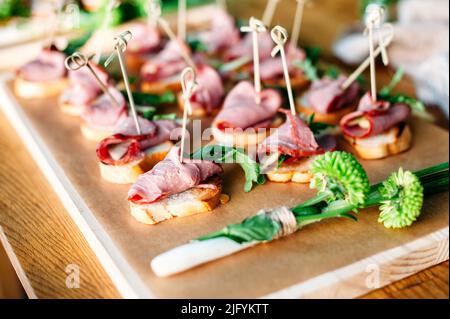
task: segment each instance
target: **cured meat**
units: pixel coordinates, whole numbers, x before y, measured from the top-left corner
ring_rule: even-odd
[[[28,63],[23,66],[17,71],[17,75],[24,79],[28,81],[35,82],[55,81],[64,78],[67,73],[64,63],[66,57],[64,53],[55,50],[45,49],[39,55],[36,59]]]
[[[282,103],[282,99],[280,95],[277,91],[270,89],[263,90],[261,93],[261,103],[258,105],[255,100],[256,91],[254,89],[253,85],[244,81],[236,85],[229,93],[224,102],[224,105],[221,111],[215,119],[215,124],[219,129],[224,130],[228,128],[239,128],[244,129],[252,127],[256,128],[263,127],[269,127],[271,123]]]
[[[238,44],[240,40],[240,36],[239,32],[236,28],[233,17],[228,14],[222,10],[216,10],[212,18],[212,25],[211,29],[205,32],[200,33],[198,37],[207,47],[209,53],[214,54],[231,48]]]
[[[161,37],[160,33],[158,29],[150,26],[148,23],[142,22],[135,22],[127,25],[128,30],[133,34],[132,40],[128,43],[127,48],[127,53],[136,54],[142,54],[155,52],[156,50],[160,48],[161,42]]]
[[[141,71],[143,77],[145,81],[160,81],[177,75],[182,72],[186,65],[181,53],[181,47],[189,53],[189,49],[184,45],[179,42],[175,41],[169,41],[166,46],[159,54],[154,57],[144,65]]]
[[[284,73],[281,57],[277,56],[279,57],[274,58],[270,57],[261,62],[260,67],[260,74],[262,80],[271,80],[276,79],[283,78]],[[294,78],[303,74],[302,70],[294,65],[294,61],[300,61],[304,60],[306,56],[304,51],[290,44],[287,44],[285,49],[289,72],[290,76]]]
[[[68,75],[70,83],[69,87],[66,89],[61,97],[61,101],[64,103],[69,103],[73,105],[85,106],[94,100],[103,91],[97,81],[88,68],[84,67],[79,70],[75,71],[69,71]],[[107,85],[109,77],[108,73],[101,67],[91,62],[90,63],[91,67],[92,67],[102,82]]]
[[[244,57],[253,58],[253,42],[252,33],[247,33],[241,41],[230,49],[225,55],[225,59],[230,61]],[[265,32],[258,34],[258,39],[260,60],[262,61],[270,57],[271,57],[271,52],[274,47],[274,43],[269,33]]]
[[[92,128],[96,128],[110,130],[112,131],[119,123],[127,117],[127,111],[126,102],[122,94],[118,90],[113,87],[109,87],[108,89],[111,94],[118,102],[119,106],[112,102],[110,98],[107,94],[103,94],[84,110],[81,117],[85,121],[86,125]]]
[[[142,135],[138,135],[134,120],[131,116],[125,119],[113,133],[113,135],[100,142],[97,151],[97,158],[103,163],[109,165],[124,165],[132,162],[138,160],[144,156],[143,151],[149,148],[160,144],[171,139],[171,132],[179,126],[174,120],[162,120],[152,122],[141,117],[138,117]],[[112,154],[112,149],[120,149],[120,154],[115,158],[116,154]]]
[[[223,99],[224,93],[224,88],[222,80],[220,76],[216,70],[211,67],[207,65],[201,65],[197,67],[197,80],[198,86],[195,91],[191,98],[191,104],[193,108],[201,108],[207,111],[208,115],[212,113],[214,109],[220,108]]]
[[[341,120],[341,128],[344,134],[353,138],[366,138],[378,135],[405,121],[409,117],[411,110],[409,106],[404,103],[392,105],[385,101],[380,101],[375,104],[371,101],[370,95],[366,95],[361,101],[358,111],[349,114]]]
[[[332,112],[337,111],[350,105],[358,99],[359,89],[359,85],[355,81],[345,90],[341,89],[342,84],[347,80],[347,77],[340,75],[337,79],[333,79],[326,77],[314,82],[309,90],[304,97],[306,104],[317,112],[322,114],[326,114]]]
[[[214,162],[185,159],[182,164],[179,159],[180,151],[180,147],[173,147],[165,159],[159,163],[150,171],[140,176],[136,182],[129,191],[128,196],[128,200],[137,204],[149,204],[171,195],[177,194],[199,185],[208,178],[214,175],[222,173],[222,168]],[[218,187],[214,185],[201,185],[205,187]]]
[[[263,141],[259,148],[259,154],[277,153],[291,156],[293,159],[320,154],[336,149],[336,139],[332,136],[321,137],[320,144],[316,141],[313,133],[306,123],[298,116],[294,116],[287,110],[281,109],[279,110],[287,115],[287,121],[277,129],[277,131]]]

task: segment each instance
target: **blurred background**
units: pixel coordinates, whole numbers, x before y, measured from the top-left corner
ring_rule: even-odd
[[[378,69],[380,82],[388,83],[398,67],[403,67],[408,77],[399,85],[399,90],[416,96],[426,103],[436,118],[438,126],[448,127],[449,101],[449,0],[309,0],[305,8],[300,38],[300,46],[319,51],[322,59],[350,71],[368,56],[367,40],[363,34],[365,9],[369,5],[375,3],[385,6],[387,11],[386,19],[393,23],[396,35],[393,43],[389,48],[391,63],[390,69],[383,67],[381,63]],[[41,49],[52,23],[50,18],[55,7],[60,6],[64,14],[59,23],[57,36],[62,40],[73,39],[82,39],[87,42],[98,29],[104,26],[108,0],[65,0],[0,0],[0,72],[13,70],[34,57]],[[114,28],[130,20],[137,19],[145,19],[147,0],[123,0],[114,10],[107,27]],[[24,293],[4,250],[0,248],[0,298],[9,297],[23,297]],[[261,17],[267,4],[267,0],[228,0],[227,5],[229,12],[237,18],[237,23],[242,23],[252,16]],[[272,24],[280,24],[290,30],[294,19],[296,0],[280,0]],[[163,0],[163,13],[175,17],[178,4],[178,0]],[[187,0],[188,6],[215,5],[215,0]],[[200,20],[208,17],[197,16],[190,18]]]

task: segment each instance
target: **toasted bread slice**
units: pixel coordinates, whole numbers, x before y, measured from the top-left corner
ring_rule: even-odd
[[[308,86],[309,82],[309,80],[303,75],[299,75],[299,76],[291,78],[291,83],[292,89],[297,90],[303,89],[304,88]],[[267,80],[263,81],[263,84],[268,87],[286,87],[286,82],[284,78],[280,78],[280,79],[271,80]]]
[[[395,155],[408,150],[411,146],[412,134],[410,127],[406,124],[401,124],[394,127],[382,134],[364,139],[357,139],[345,136],[346,140],[354,147],[359,157],[366,160],[381,159],[393,155]]]
[[[162,94],[171,91],[175,93],[180,92],[182,88],[181,87],[181,83],[179,77],[180,76],[176,76],[171,78],[164,81],[159,81],[151,82],[145,81],[143,80],[141,84],[141,91],[145,93],[154,94]]]
[[[226,132],[219,129],[214,122],[211,127],[212,133],[216,141],[220,144],[230,146],[246,148],[249,147],[256,147],[267,137],[270,132],[270,129],[279,127],[283,122],[281,117],[276,116],[272,122],[270,128],[257,130],[256,128],[252,133],[240,130],[237,130],[233,133]]]
[[[312,108],[305,106],[298,102],[297,103],[297,111],[304,114],[309,115],[315,114],[314,117],[314,121],[333,125],[337,125],[339,124],[341,119],[346,115],[352,112],[356,109],[357,105],[351,105],[342,109],[337,111],[324,114],[315,112]]]
[[[140,175],[150,170],[159,162],[165,158],[173,145],[170,141],[166,142],[150,148],[146,150],[145,155],[140,159],[132,163],[125,165],[107,165],[100,162],[99,165],[102,178],[112,183],[119,184],[131,184],[135,182]]]
[[[73,116],[80,117],[84,110],[84,108],[83,106],[75,105],[68,103],[60,103],[60,108],[62,112],[68,115]]]
[[[104,139],[108,137],[112,134],[111,130],[104,129],[92,128],[87,125],[84,123],[81,124],[81,129],[83,136],[89,140],[99,142]]]
[[[191,101],[192,110],[192,114],[189,116],[196,118],[201,118],[210,116],[213,117],[218,114],[219,109],[214,110],[211,114],[208,114],[206,110],[202,107],[200,106],[196,106],[194,102],[193,104]],[[181,93],[177,95],[177,100],[179,109],[183,112],[184,112],[184,101]]]
[[[310,167],[310,163],[314,160],[315,156],[311,156],[303,159],[302,160],[292,164],[284,164],[279,168],[275,169],[272,171],[266,173],[268,180],[273,182],[284,183],[292,182],[297,183],[309,183],[313,175],[309,171]]]
[[[177,217],[184,217],[196,214],[208,212],[213,210],[219,205],[222,191],[221,180],[219,176],[208,179],[205,183],[216,185],[216,187],[195,187],[178,194],[172,195],[152,204],[140,205],[130,202],[131,215],[136,218],[137,221],[145,224],[152,225]]]
[[[62,93],[66,87],[68,83],[67,79],[64,78],[54,81],[36,82],[28,81],[18,76],[14,80],[14,90],[17,96],[27,99],[38,98],[46,98],[56,96]]]

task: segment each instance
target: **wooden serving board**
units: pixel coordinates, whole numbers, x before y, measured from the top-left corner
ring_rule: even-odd
[[[431,196],[426,200],[422,216],[411,228],[403,230],[388,230],[377,222],[377,209],[366,210],[360,214],[358,223],[345,220],[330,220],[309,226],[288,238],[262,245],[170,278],[157,278],[149,267],[150,260],[157,255],[197,237],[239,221],[263,208],[271,208],[283,205],[294,206],[315,194],[305,185],[268,183],[247,194],[243,192],[244,179],[239,167],[235,165],[225,166],[224,191],[232,200],[211,213],[173,220],[154,226],[139,225],[130,215],[126,198],[129,186],[113,185],[100,179],[95,153],[96,143],[85,140],[81,134],[79,119],[65,115],[59,111],[56,99],[28,101],[16,98],[12,92],[11,80],[3,79],[0,89],[0,97],[2,108],[96,254],[123,297],[206,298],[302,297],[306,298],[319,297],[349,298],[358,296],[448,259],[449,227],[448,193]],[[388,174],[401,166],[413,170],[449,160],[449,133],[420,120],[411,120],[414,133],[414,145],[409,152],[385,160],[362,162],[374,183],[383,180]]]

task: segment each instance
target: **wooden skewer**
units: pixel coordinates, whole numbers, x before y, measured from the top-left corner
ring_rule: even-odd
[[[248,26],[241,27],[241,32],[252,32],[253,40],[253,49],[254,71],[254,83],[256,94],[256,103],[259,104],[261,103],[261,86],[260,67],[259,44],[258,37],[258,33],[267,31],[264,25],[259,19],[252,17]]]
[[[117,56],[119,61],[120,66],[124,82],[127,93],[130,106],[132,114],[134,120],[138,135],[142,135],[142,131],[138,119],[135,105],[129,81],[128,74],[124,60],[123,52],[125,52],[127,47],[128,42],[132,39],[132,34],[130,31],[126,31],[121,34],[115,38],[116,43],[114,48],[115,52],[109,57],[105,63],[105,68],[111,63],[115,56]]]
[[[186,0],[178,0],[178,36],[180,40],[186,41],[186,21],[187,17],[186,6]]]
[[[69,70],[75,71],[79,70],[84,67],[87,67],[103,91],[118,108],[120,106],[118,102],[115,98],[110,92],[107,87],[107,84],[103,83],[102,81],[90,64],[89,62],[94,56],[88,57],[80,52],[76,52],[67,57],[65,61],[65,67]]]
[[[110,25],[112,17],[112,13],[114,9],[118,7],[120,5],[120,1],[118,0],[109,0],[107,4],[105,15],[100,27],[100,32],[103,32],[108,29],[109,24]],[[102,51],[102,47],[100,43],[97,49],[94,61],[97,65],[100,61]]]
[[[305,3],[307,1],[303,0],[296,0],[297,2],[295,17],[292,31],[291,44],[296,47],[298,44],[301,28],[302,22]]]
[[[383,28],[387,29],[388,31],[387,35],[383,38],[380,39],[379,45],[377,49],[373,52],[374,58],[375,58],[382,54],[393,40],[394,38],[394,28],[392,24],[387,23],[383,25]],[[342,85],[341,88],[345,90],[370,66],[371,58],[370,55],[348,78]],[[386,62],[389,62],[388,58],[383,61],[387,66]],[[387,57],[387,52],[386,55]]]
[[[192,115],[192,109],[190,99],[195,91],[196,87],[197,87],[195,70],[191,67],[186,67],[183,71],[181,75],[181,82],[183,94],[184,110],[183,115],[182,134],[181,141],[180,162],[183,162],[185,146],[186,131],[187,127],[188,115]]]
[[[193,68],[195,67],[195,64],[181,43],[182,40],[177,37],[171,29],[169,23],[165,19],[161,17],[161,4],[159,0],[150,0],[148,9],[150,14],[153,18],[160,26],[167,35],[170,40],[174,41],[179,44],[180,52],[187,65]]]
[[[263,18],[262,20],[265,26],[270,26],[272,22],[277,6],[280,0],[268,0],[263,16]]]
[[[290,78],[288,65],[286,56],[284,46],[288,39],[288,35],[287,30],[280,26],[275,26],[271,32],[271,36],[276,45],[271,54],[273,58],[279,53],[280,53],[283,66],[284,74],[285,78],[286,86],[288,93],[289,102],[292,115],[296,116],[296,111],[293,94]]]
[[[45,47],[50,48],[53,44],[56,32],[56,30],[58,27],[61,12],[65,2],[64,0],[60,0],[53,3],[52,4],[52,17],[50,20],[50,28],[49,32],[48,41]]]

